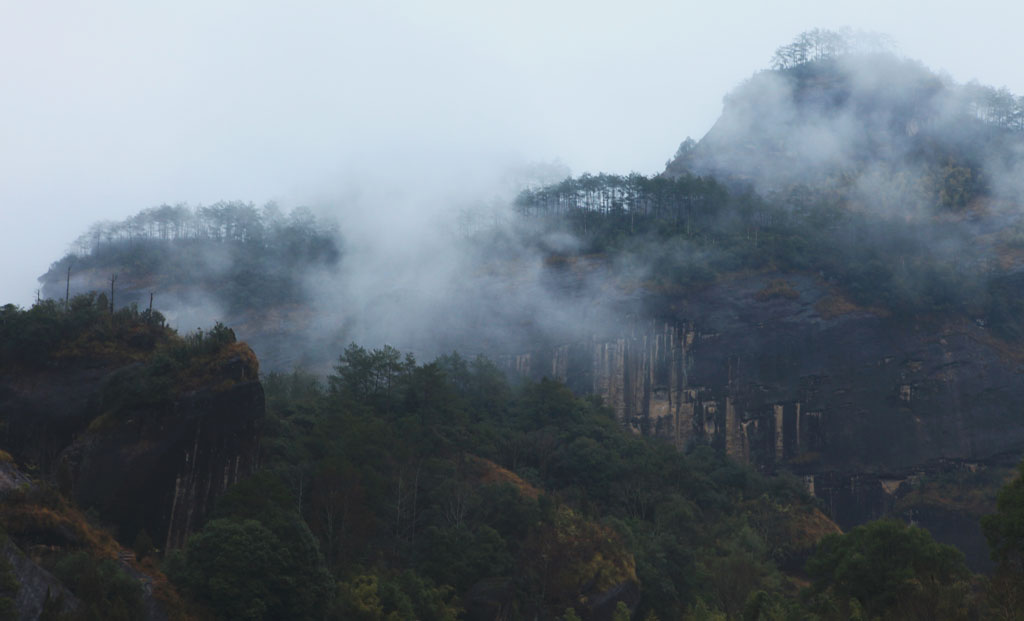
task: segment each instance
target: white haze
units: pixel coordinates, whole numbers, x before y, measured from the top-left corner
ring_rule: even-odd
[[[6,3],[0,6],[0,249],[2,302],[31,304],[38,276],[95,220],[123,218],[154,204],[238,199],[312,205],[338,216],[356,261],[345,265],[341,283],[317,288],[326,304],[343,304],[362,326],[351,326],[357,334],[373,333],[371,317],[394,329],[421,316],[443,323],[447,284],[471,285],[465,266],[449,246],[459,207],[503,198],[538,170],[658,173],[684,136],[703,136],[720,113],[722,95],[766,64],[775,48],[806,28],[849,26],[892,34],[904,53],[963,81],[974,78],[1024,94],[1024,78],[1017,68],[1021,9],[996,2],[962,3],[803,2],[633,3],[324,2],[293,4],[239,1],[210,3]],[[529,299],[532,285],[519,283],[522,298]]]
[[[457,348],[464,353],[513,353],[553,338],[562,340],[588,337],[594,332],[613,330],[620,317],[613,308],[625,297],[604,278],[577,272],[568,288],[543,267],[544,250],[570,250],[577,241],[563,233],[533,230],[524,235],[520,227],[534,225],[517,221],[510,204],[518,188],[548,184],[565,178],[566,166],[556,163],[486,170],[465,171],[459,179],[425,166],[428,172],[411,168],[406,185],[392,186],[387,178],[368,172],[349,182],[357,190],[344,201],[324,205],[322,211],[338,220],[343,257],[338,266],[307,275],[305,286],[313,319],[308,326],[289,326],[305,343],[286,354],[305,356],[290,362],[307,362],[315,367],[335,357],[345,343],[354,341],[373,348],[389,343],[426,359]],[[526,245],[524,238],[537,241]]]

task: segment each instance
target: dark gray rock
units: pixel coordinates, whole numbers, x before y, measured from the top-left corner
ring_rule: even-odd
[[[71,612],[78,607],[79,601],[53,575],[40,567],[17,548],[10,540],[5,538],[0,550],[0,555],[9,562],[19,586],[15,602],[15,607],[20,621],[33,621],[39,618],[48,600],[56,603],[59,610],[63,612]]]
[[[682,449],[706,443],[765,472],[787,469],[801,476],[832,518],[845,528],[886,515],[900,494],[899,482],[931,473],[1015,463],[1024,452],[1024,360],[971,321],[917,322],[834,302],[834,292],[822,281],[809,275],[756,274],[722,283],[659,305],[668,310],[660,320],[632,321],[618,334],[528,352],[502,359],[507,368],[531,377],[558,377],[579,393],[599,394],[624,424],[638,432],[663,437]],[[978,531],[959,537],[971,558],[986,557]],[[765,295],[770,282],[784,279],[789,290],[783,295]],[[936,523],[931,524],[935,533],[959,531]]]

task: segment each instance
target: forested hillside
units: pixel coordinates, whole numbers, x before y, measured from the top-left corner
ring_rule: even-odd
[[[186,592],[230,618],[258,598],[269,616],[296,616],[297,609],[311,611],[330,592],[328,574],[339,584],[331,608],[338,618],[583,618],[657,618],[846,619],[860,610],[887,618],[972,618],[988,605],[955,549],[934,543],[924,530],[882,522],[841,536],[793,478],[765,478],[705,447],[684,455],[667,445],[624,432],[609,411],[593,400],[577,398],[555,381],[509,384],[490,362],[452,354],[423,365],[391,348],[368,351],[353,344],[343,353],[326,385],[301,373],[267,376],[268,415],[263,432],[263,472],[228,493],[218,514],[171,563]],[[292,569],[287,560],[263,568],[267,555],[309,548],[290,521],[301,520],[320,544],[314,572],[312,555]],[[875,547],[864,574],[845,569],[852,553]],[[900,555],[884,554],[895,545]]]
[[[258,364],[251,350],[222,325],[181,337],[166,325],[161,313],[130,306],[114,311],[106,294],[77,296],[66,303],[44,299],[26,311],[8,304],[0,309],[0,541],[0,573],[3,577],[2,618],[103,619],[184,618],[194,615],[161,571],[156,551],[178,546],[207,516],[223,489],[252,473],[256,464],[256,419],[263,415],[263,392],[258,381]]]
[[[381,223],[353,210],[334,220],[239,202],[150,208],[122,221],[98,223],[46,272],[32,308],[0,307],[0,616],[85,619],[658,620],[1016,619],[1024,601],[1024,485],[1021,365],[1024,361],[1024,137],[1024,100],[1003,89],[958,84],[889,51],[883,39],[815,29],[778,49],[770,65],[726,96],[722,117],[701,141],[686,140],[660,175],[590,173],[524,189],[510,203]]]
[[[705,446],[684,454],[665,443],[626,432],[596,399],[577,397],[556,381],[511,382],[487,359],[467,360],[454,353],[424,365],[392,348],[368,350],[352,344],[342,354],[327,381],[299,372],[266,376],[266,414],[259,421],[261,440],[258,471],[220,496],[209,516],[181,548],[157,549],[146,531],[157,524],[141,524],[108,509],[83,518],[61,493],[61,469],[35,482],[5,466],[21,487],[6,488],[0,520],[10,537],[68,588],[66,598],[43,604],[49,610],[67,609],[72,618],[148,618],[147,605],[181,617],[250,618],[472,619],[519,618],[845,619],[858,614],[901,619],[984,619],[1016,592],[1020,540],[1014,533],[1016,484],[1000,496],[1000,511],[985,524],[1001,563],[998,583],[970,575],[956,549],[935,543],[925,531],[895,522],[878,522],[841,535],[794,477],[765,477]],[[89,434],[125,438],[117,429],[137,425],[131,412],[158,412],[165,394],[142,394],[90,425]],[[202,359],[226,345],[193,337],[188,348]],[[163,589],[157,600],[140,592],[132,572]],[[55,535],[62,542],[44,555],[31,545]],[[106,559],[131,546],[137,559],[118,564]],[[26,571],[21,568],[8,592],[13,602]],[[121,538],[121,544],[89,522],[104,525]],[[151,560],[159,559],[171,587]]]
[[[785,196],[770,200],[750,191],[731,190],[711,178],[685,175],[676,178],[602,175],[569,179],[558,185],[525,192],[516,201],[520,213],[577,236],[582,242],[578,254],[598,253],[638,267],[654,305],[737,273],[766,270],[817,274],[862,307],[876,307],[909,320],[919,315],[956,314],[982,321],[1001,337],[1015,342],[1021,335],[1017,311],[1024,305],[1018,285],[1021,221],[994,214],[971,216],[949,212],[939,203],[933,203],[922,215],[909,219],[866,212],[827,190],[796,186]]]

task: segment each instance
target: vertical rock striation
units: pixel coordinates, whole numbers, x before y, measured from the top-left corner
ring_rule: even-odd
[[[204,378],[186,378],[194,387],[158,399],[145,401],[113,415],[103,411],[101,391],[107,378],[136,366],[76,367],[0,376],[0,419],[5,423],[2,447],[23,463],[33,464],[54,477],[59,486],[84,509],[95,508],[104,521],[116,525],[121,541],[131,541],[141,528],[166,548],[181,547],[189,534],[199,527],[215,501],[228,486],[255,471],[259,450],[257,423],[266,410],[255,357],[245,344],[235,344],[230,354],[204,370]]]
[[[847,527],[879,516],[890,508],[900,486],[891,483],[937,469],[1018,459],[1024,452],[1024,358],[996,341],[974,322],[925,323],[898,319],[847,304],[843,314],[832,313],[823,301],[837,294],[811,276],[785,276],[798,297],[765,297],[766,283],[782,275],[768,274],[739,278],[673,302],[679,312],[659,321],[635,321],[625,325],[619,334],[528,353],[528,364],[505,362],[508,368],[536,378],[546,374],[564,380],[576,393],[600,395],[624,425],[637,432],[664,438],[682,450],[697,443],[708,444],[765,472],[783,468],[801,475],[840,525]]]

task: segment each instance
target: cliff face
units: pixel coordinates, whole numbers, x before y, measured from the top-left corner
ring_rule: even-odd
[[[6,423],[4,444],[20,462],[37,465],[44,472],[53,473],[60,487],[84,508],[94,507],[105,521],[116,524],[121,538],[129,540],[144,527],[153,539],[168,548],[179,547],[211,508],[213,502],[229,485],[255,470],[258,447],[256,423],[264,411],[264,399],[253,356],[235,356],[222,360],[198,388],[121,412],[117,422],[104,422],[100,390],[108,376],[122,370],[124,366],[76,367],[35,372],[9,373],[0,379],[0,411]]]
[[[599,338],[509,358],[506,364],[527,375],[557,377],[577,391],[601,395],[625,424],[642,433],[664,437],[682,449],[696,443],[712,444],[735,458],[765,470],[784,468],[799,473],[838,523],[845,527],[881,516],[901,492],[901,485],[930,472],[973,469],[1024,453],[1022,362],[1017,353],[1000,344],[976,323],[923,324],[894,318],[856,307],[835,296],[825,284],[809,276],[766,274],[734,279],[674,301],[668,319],[630,325],[614,338]]]

